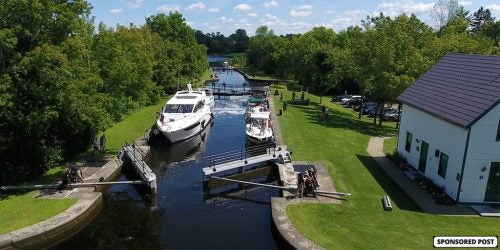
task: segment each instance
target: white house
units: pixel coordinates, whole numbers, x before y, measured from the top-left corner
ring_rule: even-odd
[[[449,53],[443,58],[397,98],[403,105],[397,152],[407,160],[410,165],[430,179],[437,185],[443,187],[447,195],[459,202],[474,203],[500,203],[500,56],[492,56],[470,55],[455,53]]]

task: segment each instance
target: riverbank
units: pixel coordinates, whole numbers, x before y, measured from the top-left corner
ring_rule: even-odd
[[[102,206],[102,196],[101,192],[105,191],[106,186],[97,186],[99,187],[76,188],[69,190],[58,191],[56,190],[43,190],[33,193],[33,198],[38,200],[42,199],[50,202],[75,199],[75,203],[68,208],[53,216],[43,218],[39,221],[21,228],[18,228],[0,235],[0,249],[19,248],[42,248],[49,247],[69,237],[74,233],[78,232],[82,228],[96,216]],[[98,182],[101,177],[106,181],[112,181],[120,176],[122,162],[114,156],[121,148],[125,142],[132,142],[139,138],[139,140],[145,136],[146,132],[154,122],[156,111],[164,105],[166,99],[162,99],[158,104],[142,108],[131,113],[129,116],[106,131],[107,142],[108,142],[107,156],[100,155],[91,157],[89,153],[83,155],[87,159],[76,162],[82,170],[87,182]],[[44,213],[40,211],[51,207],[40,207],[33,213]],[[61,174],[52,176],[58,178]],[[24,216],[30,216],[28,213]]]
[[[64,211],[50,218],[29,226],[0,235],[0,249],[23,248],[47,248],[63,240],[68,238],[80,230],[94,218],[100,210],[103,204],[102,196],[101,192],[105,190],[104,185],[97,188],[91,187],[87,187],[59,190],[41,190],[37,198],[50,199],[64,199],[71,198],[76,199],[76,203]],[[113,157],[100,161],[105,164],[101,166],[98,162],[93,162],[93,166],[85,163],[81,166],[85,178],[87,179],[83,182],[98,182],[101,178],[106,181],[110,181],[116,179],[121,172],[121,168],[122,162],[115,157]]]
[[[341,204],[329,204],[309,203],[291,204],[286,207],[286,213],[295,228],[308,239],[320,246],[328,249],[337,248],[384,248],[388,247],[417,249],[432,247],[432,239],[434,235],[489,235],[497,230],[499,220],[495,218],[435,216],[423,212],[380,167],[367,151],[368,140],[373,137],[396,133],[394,123],[385,123],[382,129],[371,124],[371,119],[364,118],[358,120],[356,114],[339,105],[328,102],[325,97],[323,103],[331,110],[328,122],[322,118],[319,97],[308,94],[311,101],[310,106],[288,105],[285,115],[277,117],[283,134],[284,143],[294,152],[293,156],[294,160],[311,162],[316,161],[321,162],[326,168],[338,191],[353,194]],[[393,212],[384,211],[381,204],[381,197],[387,193],[393,201]],[[279,90],[284,92],[284,100],[291,100],[291,91]],[[279,97],[274,97],[275,105],[280,106]]]

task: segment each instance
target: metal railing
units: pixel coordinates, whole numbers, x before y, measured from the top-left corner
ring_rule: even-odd
[[[214,167],[218,165],[235,161],[239,161],[243,160],[246,162],[249,157],[253,157],[262,155],[271,154],[275,155],[276,151],[276,146],[273,142],[268,144],[259,145],[241,149],[233,150],[211,155],[209,156],[205,156],[204,159],[208,161],[210,167]]]
[[[129,143],[125,143],[125,145],[124,149],[129,152],[132,158],[133,159],[129,159],[134,163],[132,164],[136,163],[136,165],[142,168],[142,173],[144,178],[148,178],[147,177],[146,175],[149,175],[149,171],[146,173],[146,166],[149,170],[149,168],[143,158],[143,154],[142,153],[138,151],[138,146],[134,143],[133,143],[130,145],[127,144]]]

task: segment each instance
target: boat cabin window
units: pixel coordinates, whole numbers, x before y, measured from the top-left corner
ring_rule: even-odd
[[[264,125],[265,121],[262,119],[254,119],[256,118],[252,119],[252,127],[255,127],[260,128],[264,127]]]
[[[167,104],[164,109],[164,113],[191,113],[193,108],[193,105],[191,104]]]
[[[204,104],[200,101],[201,102],[198,102],[194,108],[193,113],[197,112],[198,110],[202,109],[203,105]]]

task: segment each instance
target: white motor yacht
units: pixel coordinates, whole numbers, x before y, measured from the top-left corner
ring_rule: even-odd
[[[192,89],[190,84],[188,84],[188,91],[179,91],[167,102],[162,111],[158,116],[156,127],[153,131],[155,135],[161,133],[172,143],[173,143],[187,139],[197,134],[207,127],[213,118],[213,113],[215,105],[214,98],[209,89],[193,90]]]
[[[270,113],[267,111],[262,111],[261,112],[262,108],[255,107],[257,108],[253,108],[252,112],[247,113],[248,117],[246,125],[246,134],[249,141],[254,144],[261,144],[270,143],[274,141],[271,119],[270,118]]]

